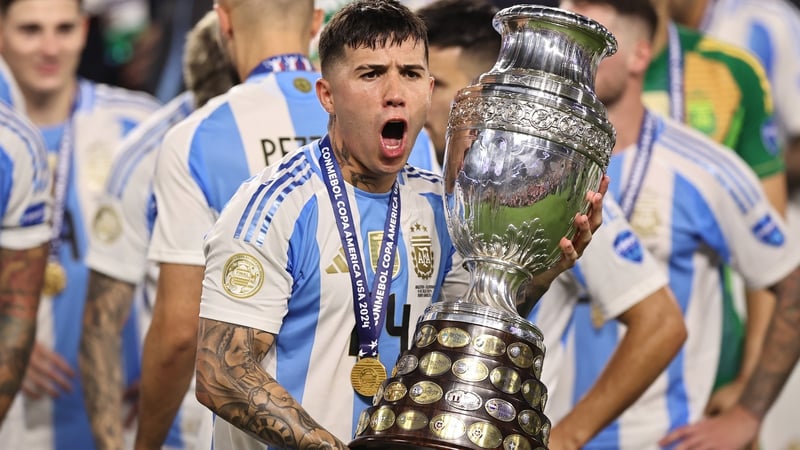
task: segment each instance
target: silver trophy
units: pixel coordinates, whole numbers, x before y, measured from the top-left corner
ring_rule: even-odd
[[[531,279],[554,265],[560,257],[559,238],[574,235],[574,214],[588,211],[587,190],[597,190],[616,138],[604,107],[594,94],[594,79],[600,59],[616,52],[616,40],[602,25],[582,16],[555,8],[521,5],[504,9],[495,16],[494,28],[502,34],[502,49],[494,67],[457,95],[449,119],[445,167],[445,202],[449,232],[471,275],[469,291],[462,299],[433,303],[418,321],[412,348],[401,355],[390,377],[381,386],[370,407],[362,413],[351,448],[456,449],[546,449],[551,425],[543,413],[548,392],[540,380],[545,349],[540,330],[517,313]]]

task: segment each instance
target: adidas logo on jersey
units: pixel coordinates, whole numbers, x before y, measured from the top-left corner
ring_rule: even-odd
[[[330,274],[343,273],[349,273],[349,267],[345,258],[344,249],[340,247],[339,251],[334,258],[332,263],[326,268],[326,273]]]

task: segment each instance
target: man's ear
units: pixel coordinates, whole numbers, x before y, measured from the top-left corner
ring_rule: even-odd
[[[332,94],[330,82],[324,78],[319,78],[316,83],[316,93],[319,100],[323,108],[330,114],[334,114],[335,109],[334,106],[334,100]]]
[[[645,74],[651,62],[653,49],[651,42],[645,39],[639,39],[636,43],[635,48],[630,63],[630,70],[634,71],[638,74]]]
[[[226,39],[233,39],[233,31],[230,18],[230,15],[228,11],[217,3],[214,3],[214,10],[216,11],[218,18],[218,24],[221,36]]]

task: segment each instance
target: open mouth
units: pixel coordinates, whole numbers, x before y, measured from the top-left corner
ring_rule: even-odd
[[[381,134],[384,145],[389,148],[395,148],[402,145],[406,127],[406,122],[397,120],[399,121],[390,121],[386,123],[382,130]]]

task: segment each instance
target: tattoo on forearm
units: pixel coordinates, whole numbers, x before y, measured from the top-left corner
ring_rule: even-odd
[[[752,412],[756,417],[763,418],[776,399],[797,361],[800,356],[800,267],[796,269],[776,287],[777,302],[764,343],[761,357],[740,400],[740,404]]]
[[[80,347],[80,370],[82,375],[84,398],[88,412],[96,445],[99,450],[121,448],[123,444],[123,426],[119,413],[122,406],[122,393],[120,389],[122,382],[122,374],[119,355],[121,350],[121,331],[130,309],[134,290],[134,285],[91,271],[88,292],[83,321],[83,329]]]
[[[287,391],[259,365],[274,341],[274,336],[264,332],[206,319],[201,319],[199,334],[197,369],[197,394],[202,403],[229,422],[262,442],[284,448],[311,449],[337,449],[346,448],[344,444],[317,423]]]
[[[0,422],[5,415],[19,388],[29,359],[35,336],[37,311],[48,247],[42,246],[29,250],[13,251],[0,248]]]

